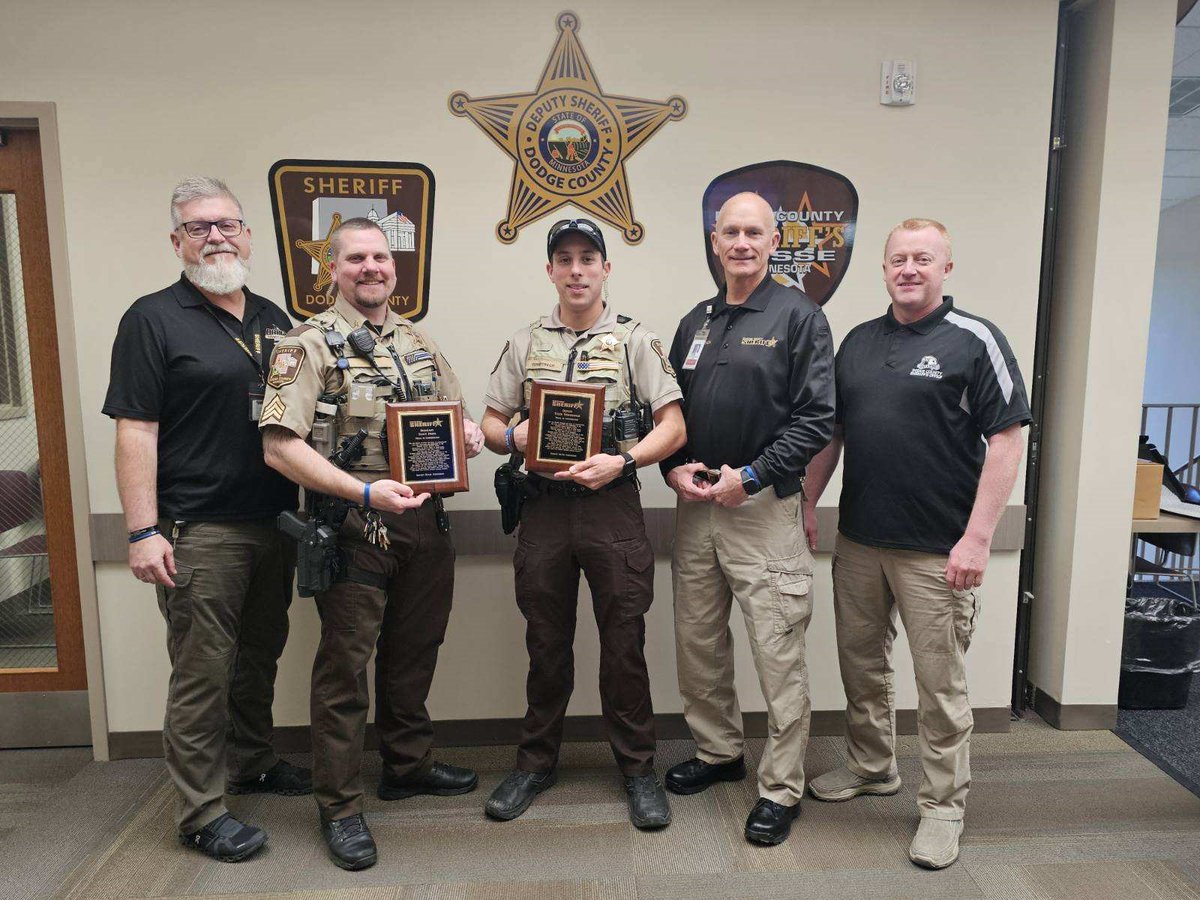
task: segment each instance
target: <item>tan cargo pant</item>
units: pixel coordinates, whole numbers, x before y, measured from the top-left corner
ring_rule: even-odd
[[[201,522],[184,524],[173,540],[176,566],[175,588],[157,587],[159,607],[167,623],[167,645],[172,666],[163,731],[165,762],[178,792],[177,823],[181,834],[196,831],[226,812],[223,800],[227,775],[236,781],[254,778],[279,761],[272,747],[272,706],[277,663],[287,640],[294,568],[295,544],[278,530],[273,518],[241,522]],[[158,524],[164,535],[172,535],[173,522],[163,520]]]
[[[837,535],[832,567],[836,629],[841,675],[847,698],[847,745],[850,770],[866,778],[883,778],[895,772],[895,701],[891,655],[897,610],[905,628],[914,665],[918,694],[918,735],[924,776],[917,796],[920,816],[946,820],[962,820],[970,784],[969,743],[974,722],[966,686],[965,657],[980,609],[976,590],[952,591],[944,581],[945,555],[869,547]]]
[[[708,503],[678,503],[673,570],[677,666],[685,717],[696,742],[698,759],[716,765],[742,756],[744,739],[741,715],[734,684],[734,660],[729,618],[733,598],[741,608],[768,715],[768,737],[758,773],[760,796],[789,807],[799,802],[804,790],[803,762],[809,733],[810,711],[808,676],[805,660],[805,634],[812,612],[811,592],[813,560],[802,531],[800,494],[781,499],[769,488],[732,510]]]

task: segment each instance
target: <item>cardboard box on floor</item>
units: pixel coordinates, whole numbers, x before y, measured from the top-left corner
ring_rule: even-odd
[[[1135,492],[1132,518],[1137,519],[1155,519],[1159,518],[1163,473],[1163,468],[1161,464],[1138,460],[1136,469]]]

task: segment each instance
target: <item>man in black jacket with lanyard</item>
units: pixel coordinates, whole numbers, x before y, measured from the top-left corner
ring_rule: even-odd
[[[129,565],[138,581],[156,585],[172,666],[163,734],[166,765],[178,791],[177,823],[182,843],[223,861],[243,860],[265,844],[266,832],[233,819],[224,805],[224,793],[310,794],[311,774],[276,757],[271,743],[273,690],[278,659],[286,642],[294,563],[294,545],[275,528],[278,512],[297,507],[297,488],[264,464],[257,422],[264,389],[264,367],[275,344],[292,326],[285,312],[244,288],[252,242],[239,202],[221,180],[193,177],[178,184],[171,199],[172,243],[185,268],[179,282],[136,301],[122,319],[113,348],[110,385],[102,412],[116,419],[117,483],[129,533]],[[231,738],[226,785],[227,731]]]
[[[665,785],[677,794],[696,793],[717,782],[744,778],[742,719],[734,686],[732,635],[727,624],[733,599],[741,606],[768,714],[768,737],[758,774],[760,799],[747,818],[745,838],[758,844],[777,844],[786,839],[804,789],[803,765],[810,715],[804,636],[811,614],[812,557],[804,538],[800,501],[806,464],[831,439],[834,411],[833,353],[830,330],[821,309],[803,293],[776,283],[768,274],[768,261],[779,240],[773,210],[759,195],[744,192],[729,199],[720,210],[711,240],[727,283],[715,297],[696,306],[680,323],[669,355],[683,391],[688,440],[684,449],[661,464],[665,477],[679,497],[673,562],[677,664],[685,717],[697,743],[697,756],[670,769]]]

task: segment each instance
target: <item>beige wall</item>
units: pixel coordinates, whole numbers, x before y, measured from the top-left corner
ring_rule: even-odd
[[[1031,681],[1063,705],[1114,704],[1117,691],[1136,448],[1152,284],[1175,15],[1174,0],[1097,0],[1074,17],[1069,58],[1066,148],[1063,161],[1061,211],[1049,356],[1050,363],[1034,593]]]
[[[0,92],[8,99],[54,101],[58,109],[80,379],[92,512],[119,509],[111,463],[112,424],[98,413],[107,383],[108,351],[118,319],[131,300],[172,280],[179,270],[167,242],[167,196],[178,177],[195,172],[219,173],[240,193],[257,242],[252,288],[279,298],[280,280],[266,186],[267,168],[282,157],[405,160],[428,164],[437,178],[429,327],[447,351],[475,407],[506,336],[554,300],[542,270],[544,222],[533,224],[511,248],[498,244],[492,232],[505,210],[512,165],[469,121],[450,116],[445,99],[457,88],[476,96],[533,89],[556,36],[555,17],[566,4],[396,3],[234,2],[215,0],[199,9],[124,0],[46,8],[32,0],[7,0],[0,56]],[[651,99],[681,94],[691,107],[684,121],[669,123],[628,162],[632,199],[647,236],[637,248],[611,241],[613,302],[669,338],[682,312],[714,290],[700,252],[700,197],[712,176],[748,163],[787,157],[835,169],[853,180],[861,198],[856,257],[827,311],[836,335],[885,309],[878,264],[883,238],[892,223],[911,214],[940,218],[954,230],[957,266],[949,288],[966,308],[993,320],[1006,332],[1025,372],[1031,371],[1057,3],[1049,0],[989,4],[957,2],[747,2],[738,9],[746,29],[732,27],[727,8],[688,2],[642,3],[578,3],[581,41],[606,91]],[[520,714],[523,649],[504,560],[463,560],[456,606],[432,700],[434,715],[445,718]],[[152,595],[116,565],[97,570],[110,729],[153,729],[160,722],[166,660]],[[1018,556],[999,553],[988,580],[987,611],[972,654],[972,701],[979,706],[1004,706],[1009,694]],[[280,721],[303,722],[316,620],[310,605],[298,600],[280,684]],[[811,641],[817,709],[839,707],[826,563],[818,577],[819,605]],[[667,566],[660,559],[659,592],[650,625],[656,703],[664,711],[678,710],[672,669]],[[918,61],[917,105],[897,110],[878,105],[879,62],[899,56]],[[594,636],[581,627],[578,712],[596,712]],[[493,506],[489,488],[494,456],[471,466],[475,491],[454,501],[461,508]],[[747,710],[763,708],[746,659],[740,676]],[[671,497],[652,474],[644,494],[647,506],[668,506]],[[902,704],[915,705],[906,658],[901,660]],[[480,678],[481,654],[496,677]]]

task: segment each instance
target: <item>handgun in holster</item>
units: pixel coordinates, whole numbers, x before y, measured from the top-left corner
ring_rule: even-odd
[[[337,540],[339,530],[352,504],[345,500],[306,490],[306,510],[303,514],[293,511],[285,511],[278,514],[277,525],[282,532],[297,541],[297,591],[300,597],[311,597],[330,588],[341,572],[342,562]],[[338,468],[344,470],[362,457],[364,452],[363,444],[368,434],[367,428],[361,428],[356,435],[343,439],[338,449],[328,459]]]

